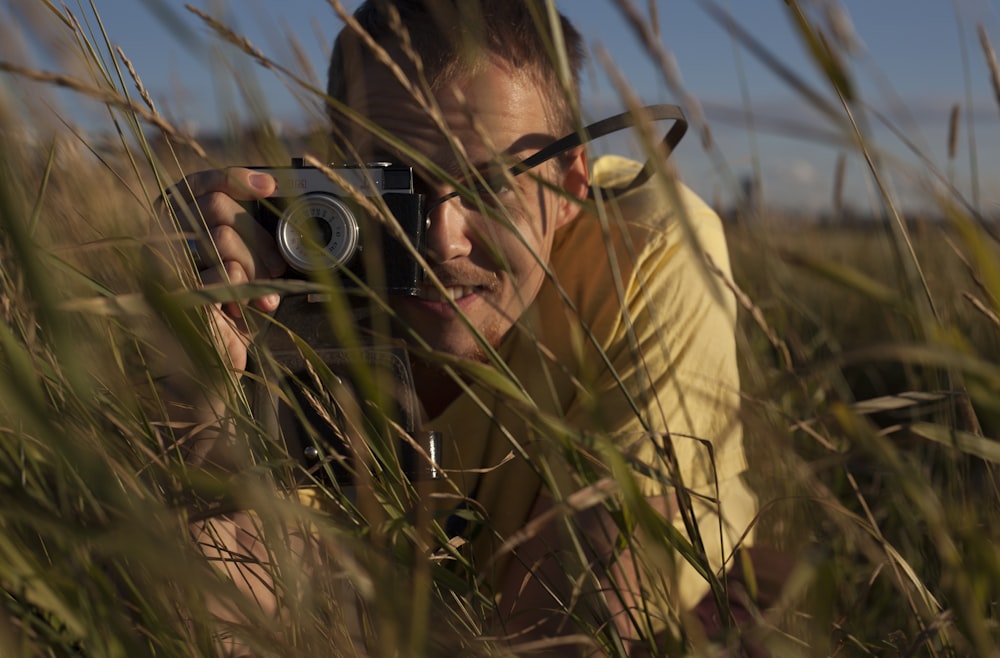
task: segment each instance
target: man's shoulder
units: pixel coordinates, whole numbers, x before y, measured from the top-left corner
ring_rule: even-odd
[[[729,260],[724,230],[718,215],[691,190],[675,179],[665,180],[655,176],[647,182],[623,193],[605,197],[597,191],[594,199],[584,212],[557,233],[551,256],[552,270],[562,290],[583,307],[589,308],[585,302],[604,303],[598,297],[616,281],[626,290],[636,290],[635,280],[669,287],[680,275],[699,267],[700,254],[708,254],[714,262],[725,267]],[[594,163],[592,181],[603,189],[627,184],[642,167],[641,163],[622,158],[605,156]],[[612,295],[607,302],[616,302]]]
[[[612,195],[601,192],[627,185],[642,170],[642,163],[620,156],[608,155],[597,159],[592,166],[591,179],[596,191],[593,210],[581,214],[580,228],[586,231],[597,229],[600,225],[616,227],[611,231],[622,230],[634,239],[641,238],[639,244],[662,239],[679,238],[686,228],[698,233],[705,231],[716,233],[721,229],[721,220],[716,212],[699,196],[676,177],[665,178],[656,174],[644,183],[626,191]]]
[[[683,222],[696,228],[703,224],[712,227],[722,224],[719,216],[706,202],[678,178],[669,173],[665,176],[654,173],[649,180],[626,191],[610,194],[604,192],[628,185],[643,168],[642,163],[621,156],[607,155],[594,160],[590,176],[597,202],[610,217],[620,223],[637,229],[668,230]]]

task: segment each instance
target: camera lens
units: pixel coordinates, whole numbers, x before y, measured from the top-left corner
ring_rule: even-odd
[[[348,206],[334,196],[326,194],[308,194],[293,201],[285,210],[277,226],[276,237],[280,253],[290,266],[303,273],[332,269],[349,263],[357,251],[359,242],[359,226],[356,218]]]

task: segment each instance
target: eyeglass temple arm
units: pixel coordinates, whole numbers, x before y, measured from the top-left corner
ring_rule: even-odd
[[[523,173],[568,150],[626,128],[636,125],[637,117],[651,121],[674,120],[673,124],[660,144],[663,157],[667,158],[681,141],[688,128],[688,123],[682,109],[677,105],[660,104],[643,107],[638,113],[628,112],[619,114],[588,125],[582,130],[563,137],[509,169],[511,176]],[[612,193],[621,193],[640,185],[647,181],[657,169],[650,159],[633,180],[623,186],[607,189]]]
[[[511,176],[522,174],[571,149],[610,134],[636,125],[637,113],[643,118],[651,121],[674,120],[673,124],[660,144],[663,157],[667,159],[687,132],[688,123],[682,109],[677,105],[659,104],[642,107],[640,113],[626,112],[596,122],[553,142],[531,156],[512,166],[507,173]],[[606,194],[620,194],[644,183],[652,176],[656,169],[652,160],[648,160],[641,171],[628,183],[622,186],[604,189]],[[425,213],[429,215],[432,210],[447,201],[460,195],[459,191],[454,191],[433,201],[425,209]]]

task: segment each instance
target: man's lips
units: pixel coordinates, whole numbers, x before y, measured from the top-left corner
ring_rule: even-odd
[[[470,303],[478,297],[498,289],[500,285],[500,277],[494,273],[472,268],[443,268],[433,272],[433,276],[423,282],[416,297],[417,300],[431,304],[450,306],[449,302],[462,303]],[[433,279],[437,279],[438,286]]]
[[[422,301],[441,303],[447,302],[448,300],[459,301],[486,289],[482,286],[447,286],[440,289],[435,286],[422,286],[416,298]]]

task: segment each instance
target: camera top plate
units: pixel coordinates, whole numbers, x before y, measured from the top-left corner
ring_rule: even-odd
[[[412,168],[388,163],[372,163],[367,165],[342,165],[329,167],[350,187],[366,195],[394,193],[414,194]],[[265,171],[276,179],[276,189],[271,196],[278,197],[296,196],[312,191],[324,191],[340,195],[347,194],[320,169],[305,165],[303,158],[293,158],[291,166],[283,167],[250,167],[257,170]]]

